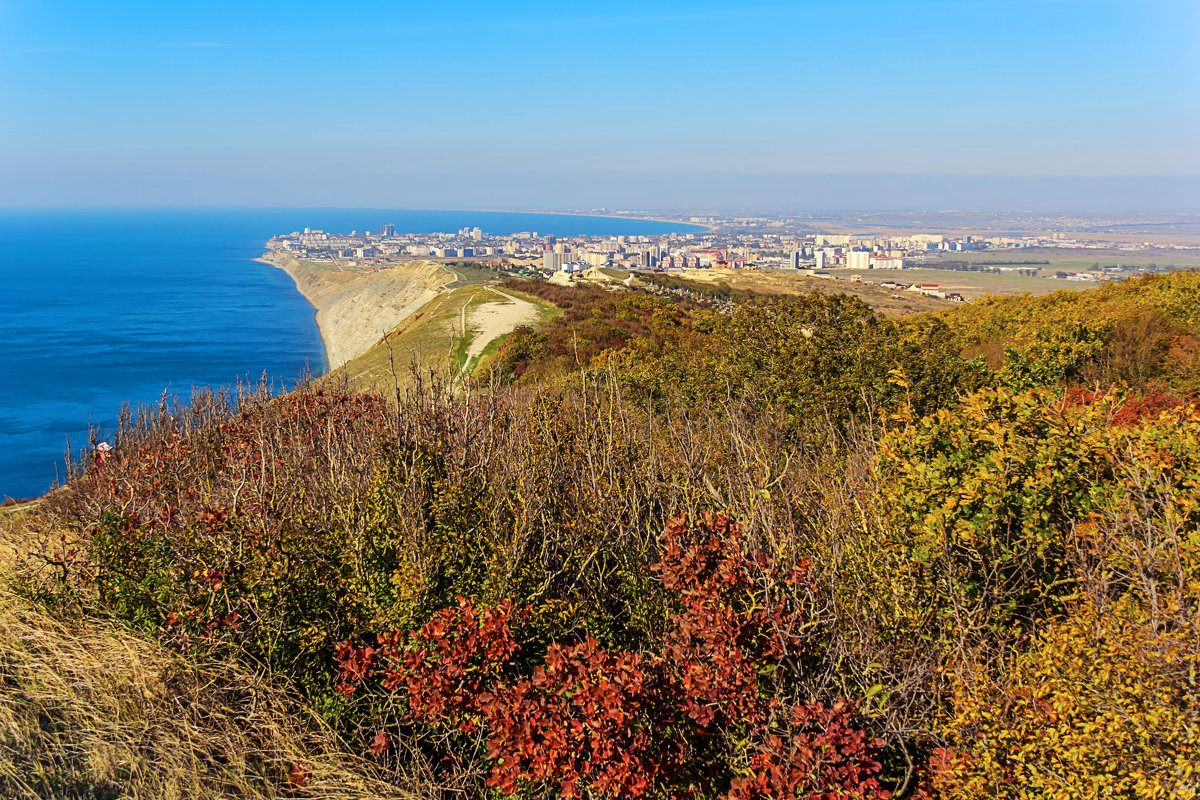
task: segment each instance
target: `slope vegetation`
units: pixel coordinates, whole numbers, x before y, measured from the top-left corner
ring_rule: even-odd
[[[187,674],[211,675],[212,665],[258,675],[296,700],[284,716],[317,740],[304,763],[321,764],[324,731],[334,731],[360,759],[361,773],[459,798],[656,798],[690,800],[1197,798],[1200,778],[1200,407],[1195,362],[1170,355],[1198,333],[1197,276],[1179,274],[1106,289],[891,319],[856,297],[825,293],[739,300],[509,283],[500,290],[552,302],[562,313],[539,328],[520,327],[498,347],[496,379],[471,391],[416,390],[391,398],[308,385],[286,396],[199,397],[189,406],[152,408],[9,529],[17,598],[55,615],[33,626],[53,631],[61,619],[110,628],[172,654],[185,678],[174,682],[112,662],[111,678],[132,677],[105,695],[167,697],[185,720],[205,701],[221,719],[258,721],[237,690],[197,699]],[[13,732],[3,744],[22,764],[74,758],[70,733],[82,727],[72,664],[86,652],[55,660],[35,641],[0,651]],[[421,319],[453,379],[471,364],[473,304],[511,301],[483,287],[457,287]],[[255,738],[227,745],[251,757],[210,762],[205,743],[182,743],[197,756],[179,769],[203,782],[222,771],[264,791],[303,793]],[[136,755],[147,725],[165,742],[179,738],[165,722],[131,715],[133,726],[103,734]],[[46,664],[48,687],[37,701],[37,664]],[[998,345],[995,362],[963,351]],[[101,705],[101,716],[142,713]],[[29,639],[14,626],[7,642]]]
[[[334,732],[261,671],[223,659],[193,660],[110,619],[69,613],[50,614],[32,599],[11,555],[38,549],[29,537],[32,506],[0,513],[0,640],[0,797],[13,800],[118,800],[122,798],[211,798],[215,800],[273,800],[286,797],[407,800],[419,795],[383,778],[376,766],[346,751]]]
[[[1183,271],[1135,278],[1086,291],[1061,291],[1039,296],[995,296],[941,313],[940,318],[955,331],[966,356],[983,356],[993,365],[1046,373],[1039,380],[1060,380],[1105,385],[1120,383],[1128,385],[1164,384],[1182,392],[1200,390],[1200,272]]]

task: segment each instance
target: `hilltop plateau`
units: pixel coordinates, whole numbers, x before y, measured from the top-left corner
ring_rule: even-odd
[[[793,271],[777,270],[745,271],[738,270],[688,269],[679,274],[683,279],[719,287],[723,284],[736,291],[744,291],[770,295],[801,295],[815,292],[842,293],[856,297],[889,317],[947,308],[951,305],[948,301],[912,292],[900,291],[867,283],[856,283],[840,278],[832,279],[801,274]],[[890,276],[879,270],[870,278],[876,281],[886,280]]]

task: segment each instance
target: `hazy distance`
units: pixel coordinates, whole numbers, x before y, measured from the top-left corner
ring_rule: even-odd
[[[1200,211],[1200,6],[1189,0],[955,0],[758,3],[662,2],[456,4],[452,9],[382,2],[162,3],[132,0],[109,5],[80,0],[10,0],[0,3],[0,205],[291,205],[417,207],[862,208],[964,207],[997,210]]]

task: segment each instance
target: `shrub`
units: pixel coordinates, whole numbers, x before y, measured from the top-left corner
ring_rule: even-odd
[[[1017,393],[1001,388],[973,395],[958,406],[893,430],[880,443],[883,502],[891,509],[893,545],[903,550],[918,577],[922,604],[938,610],[944,618],[930,620],[954,631],[954,639],[1019,635],[1042,617],[1063,612],[1084,581],[1113,598],[1133,589],[1154,608],[1165,596],[1163,588],[1174,585],[1182,597],[1197,598],[1197,528],[1200,516],[1195,497],[1200,485],[1200,409],[1157,397],[1139,399],[1114,392],[1092,395],[1073,393],[1065,401],[1046,388]],[[1093,579],[1108,569],[1103,588]]]
[[[1128,608],[1101,613],[1089,603],[1044,629],[1029,652],[1017,657],[1011,668],[1000,674],[989,671],[957,682],[954,693],[955,710],[947,732],[952,745],[936,754],[933,787],[945,798],[1196,798],[1200,789],[1200,694],[1194,685],[1200,664],[1200,632],[1191,626],[1155,633]]]
[[[377,636],[378,647],[339,646],[341,690],[357,696],[361,687],[376,714],[390,708],[404,709],[402,719],[380,720],[393,729],[422,724],[468,753],[477,733],[486,739],[487,784],[507,795],[553,788],[563,796],[642,797],[889,797],[878,783],[880,742],[854,725],[855,707],[842,699],[828,705],[802,700],[797,693],[810,638],[805,611],[811,589],[803,562],[787,571],[760,552],[746,552],[740,528],[718,514],[692,527],[682,516],[669,521],[663,535],[661,560],[652,567],[675,600],[663,638],[648,652],[610,651],[590,637],[568,644],[552,643],[529,671],[515,657],[521,650],[512,629],[524,616],[509,603],[480,611],[464,599],[412,634],[396,630]],[[390,740],[384,729],[374,741]]]
[[[944,410],[891,432],[881,443],[880,463],[885,500],[895,521],[896,544],[908,554],[909,567],[917,572],[925,602],[945,617],[932,622],[968,635],[1010,635],[1028,627],[1039,614],[1061,609],[1061,600],[1075,591],[1068,551],[1075,524],[1097,509],[1115,482],[1104,428],[1095,426],[1096,412],[1064,413],[1054,394],[1046,389],[1017,393],[1001,388],[973,395],[953,410]]]

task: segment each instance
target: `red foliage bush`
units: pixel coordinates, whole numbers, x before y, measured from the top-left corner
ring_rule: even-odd
[[[1091,390],[1081,386],[1071,388],[1065,393],[1064,401],[1068,407],[1089,405],[1107,401],[1113,401],[1112,424],[1116,426],[1131,426],[1143,420],[1157,417],[1160,413],[1177,409],[1196,401],[1193,397],[1181,397],[1172,393],[1157,385],[1152,385],[1139,395],[1132,394],[1122,397],[1112,390]]]
[[[852,704],[840,700],[827,707],[821,703],[794,706],[787,726],[781,731],[770,735],[753,755],[748,775],[734,779],[729,795],[731,799],[798,797],[808,798],[889,797],[889,792],[881,791],[876,778],[881,766],[873,757],[879,746],[865,731],[852,726],[855,709]]]
[[[762,553],[745,554],[741,529],[723,516],[707,517],[693,528],[683,516],[669,520],[662,539],[662,558],[653,568],[679,600],[657,653],[608,652],[591,638],[570,645],[550,644],[544,660],[523,678],[512,660],[519,649],[511,626],[523,616],[508,602],[479,612],[463,598],[411,635],[396,630],[378,637],[379,650],[341,645],[337,651],[344,694],[373,677],[387,701],[406,700],[407,720],[470,734],[483,728],[490,765],[489,785],[509,795],[530,787],[553,786],[565,797],[578,797],[585,791],[608,797],[695,797],[724,793],[731,798],[887,798],[878,782],[880,742],[852,725],[856,709],[851,702],[787,704],[772,696],[768,682],[794,665],[799,628],[805,621],[803,598],[810,590],[806,563],[785,571]],[[376,653],[383,658],[377,669],[370,666]]]

